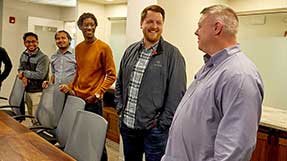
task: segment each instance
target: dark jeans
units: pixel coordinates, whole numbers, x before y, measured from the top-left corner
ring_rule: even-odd
[[[144,152],[145,154],[145,160],[148,161],[160,161],[162,156],[164,155],[166,145],[168,137],[168,130],[160,130],[162,129],[156,127],[149,130],[140,130],[128,128],[125,124],[122,123],[120,130],[122,137],[123,141],[124,153],[125,161],[142,161],[143,155]]]
[[[101,101],[97,101],[97,102],[92,104],[88,103],[86,103],[85,108],[86,111],[88,111],[98,114],[102,116],[102,103]],[[101,159],[101,161],[108,161],[107,150],[106,152],[106,147],[104,147],[103,153]]]

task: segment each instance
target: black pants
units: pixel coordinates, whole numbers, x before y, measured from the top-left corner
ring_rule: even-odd
[[[97,101],[97,102],[92,104],[90,103],[86,103],[85,108],[86,111],[89,111],[97,114],[102,116],[102,110],[103,112],[102,107],[102,103],[101,101]],[[106,148],[104,145],[103,155],[102,153],[101,161],[108,161],[107,150],[106,152]]]

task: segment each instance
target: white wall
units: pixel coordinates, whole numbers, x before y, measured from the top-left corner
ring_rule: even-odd
[[[98,23],[98,25],[96,29],[95,34],[96,37],[105,41],[107,41],[108,40],[106,35],[107,29],[106,31],[105,25],[107,22],[105,15],[105,10],[104,5],[102,5],[95,3],[87,2],[83,2],[79,1],[78,4],[77,20],[82,13],[89,12],[93,14],[94,14],[97,19]],[[77,43],[78,43],[84,40],[84,39],[81,32],[79,28],[77,28],[77,37],[76,39]]]
[[[127,13],[127,24],[126,31],[127,41],[127,45],[131,45],[130,44],[140,40],[143,37],[142,32],[140,28],[140,15],[142,10],[149,5],[156,4],[157,4],[157,0],[128,0]]]
[[[213,4],[217,4],[219,3],[224,4],[227,2],[223,0],[206,0],[202,1],[194,0],[181,0],[173,1],[159,0],[159,5],[163,6],[166,12],[166,16],[163,33],[164,38],[178,47],[182,54],[185,58],[186,63],[187,77],[188,82],[187,85],[189,85],[197,71],[203,64],[203,58],[202,60],[203,53],[197,49],[197,38],[194,33],[197,27],[198,20],[200,16],[200,11],[205,7]]]
[[[0,27],[1,25],[0,32],[0,45],[1,47],[2,39],[2,28],[1,30],[2,26],[2,22],[1,19],[4,19],[2,18],[3,14],[2,16],[3,12],[3,0],[0,0]]]
[[[287,28],[287,22],[283,21],[287,18],[287,13],[277,13],[275,14],[268,14],[243,16],[239,16],[239,28],[238,39],[240,43],[241,48],[245,53],[256,65],[263,79],[264,83],[264,100],[263,104],[270,107],[281,108],[287,110],[287,103],[286,96],[282,92],[287,90],[286,83],[287,77],[287,73],[283,70],[287,68],[287,44],[286,37],[284,37],[284,33]]]
[[[105,5],[105,17],[108,18],[106,19],[111,18],[119,19],[120,22],[124,20],[120,20],[122,17],[122,19],[126,19],[127,17],[127,4],[120,4],[118,5]],[[114,22],[117,20],[108,20],[106,26],[106,30],[108,31],[106,34],[107,37],[110,43],[111,40],[111,31],[114,30],[110,27],[112,27],[112,22]],[[125,39],[120,43],[125,43],[126,45],[126,39]],[[125,44],[124,46],[126,46]]]
[[[243,11],[249,11],[262,9],[287,8],[287,0],[231,0],[200,0],[202,1],[194,0],[190,0],[188,1],[184,0],[170,1],[162,0],[158,0],[158,4],[162,6],[166,12],[166,18],[164,26],[164,30],[163,34],[164,38],[177,46],[185,57],[188,81],[188,85],[189,85],[198,69],[204,64],[202,59],[203,53],[197,49],[197,39],[194,33],[197,27],[197,22],[200,16],[200,11],[205,7],[215,4],[223,4],[231,6],[236,12]]]
[[[287,0],[229,0],[228,3],[229,5],[233,7],[233,9],[237,11],[238,12],[245,11],[260,10],[271,9],[282,8],[286,8],[287,6]]]
[[[108,43],[109,41],[110,34],[111,28],[111,24],[109,20],[108,21],[108,17],[126,17],[127,15],[127,8],[125,4],[112,5],[108,5],[108,6],[96,3],[90,2],[86,2],[78,1],[78,6],[77,17],[79,17],[82,13],[87,12],[93,13],[96,17],[98,22],[98,27],[96,28],[95,35],[98,38]],[[78,27],[77,30],[77,39],[76,37],[77,43],[78,43],[84,40],[84,39],[81,32]]]
[[[48,18],[51,19],[61,20],[61,14],[65,8],[38,4],[26,3],[21,1],[15,0],[3,0],[3,18],[1,18],[2,24],[1,28],[2,36],[2,45],[7,51],[10,57],[13,64],[12,71],[7,80],[5,80],[1,90],[1,96],[8,96],[10,92],[15,76],[17,73],[17,67],[18,69],[20,55],[25,48],[23,44],[22,37],[24,33],[28,31],[28,16]],[[16,20],[15,24],[10,24],[8,21],[10,16],[15,16]],[[40,41],[39,46],[45,45],[45,43]]]
[[[76,9],[75,7],[62,7],[60,10],[60,19],[63,21],[68,21],[72,22],[70,21],[75,21],[76,19],[77,14]]]
[[[105,13],[106,17],[127,17],[127,4],[120,4],[116,5],[105,5]]]

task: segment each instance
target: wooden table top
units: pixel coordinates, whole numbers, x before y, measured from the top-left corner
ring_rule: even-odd
[[[76,161],[73,158],[45,140],[35,133],[30,130],[26,127],[15,120],[4,112],[0,111],[0,160],[3,161]]]

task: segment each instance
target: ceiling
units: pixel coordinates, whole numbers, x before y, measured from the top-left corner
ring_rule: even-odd
[[[75,7],[76,5],[76,1],[78,0],[19,0],[27,3],[35,3],[40,4],[53,5],[58,6],[71,7]]]
[[[82,2],[93,2],[101,4],[109,5],[110,4],[118,4],[127,3],[127,0],[79,0]]]
[[[34,3],[43,4],[52,5],[68,7],[75,7],[77,3],[77,1],[78,0],[20,0],[21,1],[29,3]],[[127,0],[111,0],[113,1],[105,0],[79,0],[78,1],[85,2],[91,2],[107,5],[112,4],[116,4],[127,3]]]

